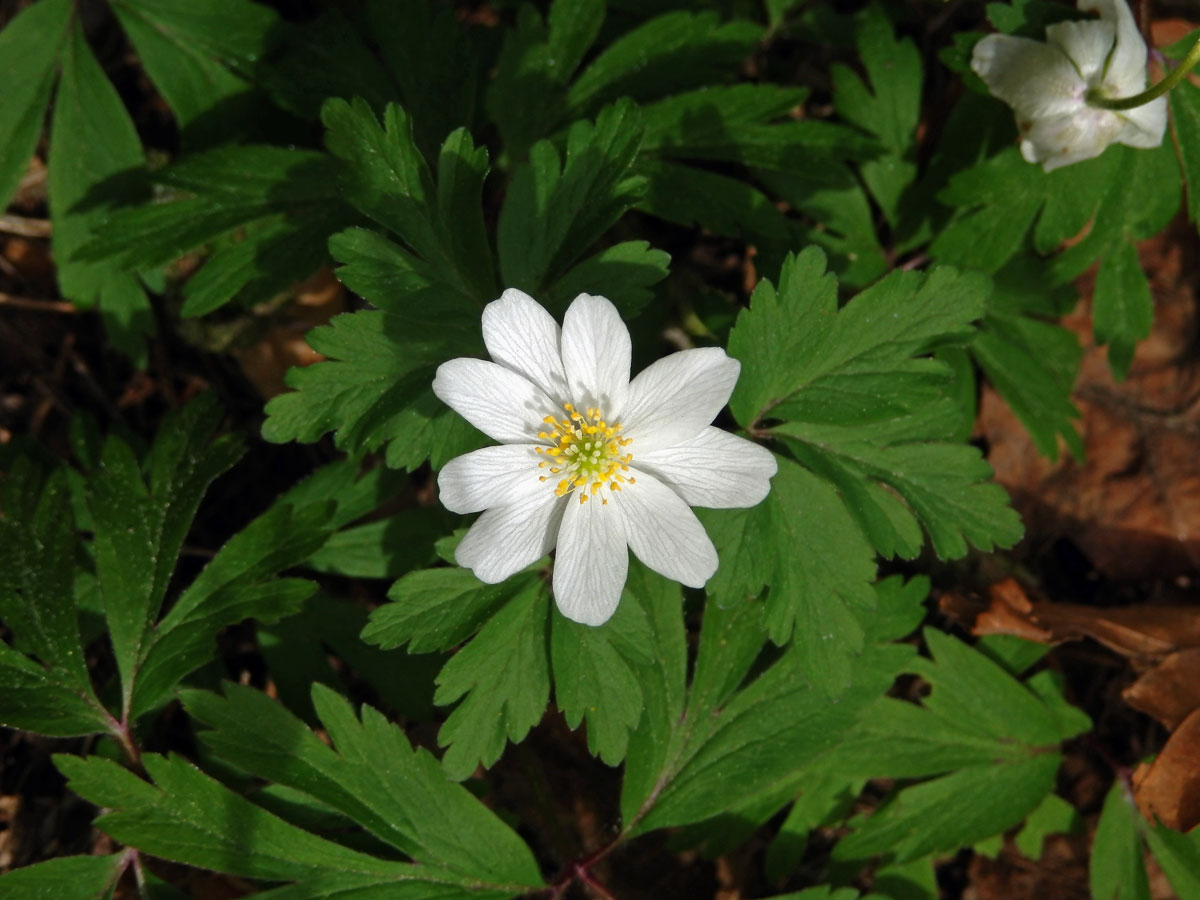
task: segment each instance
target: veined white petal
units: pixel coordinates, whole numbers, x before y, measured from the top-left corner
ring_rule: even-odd
[[[450,460],[442,469],[438,476],[439,498],[442,504],[452,512],[460,514],[474,513],[492,507],[509,505],[516,502],[527,493],[535,490],[546,491],[546,485],[538,479],[540,472],[537,465],[542,459],[532,444],[503,444],[479,449]]]
[[[1098,12],[1102,21],[1111,24],[1115,30],[1115,43],[1104,74],[1104,88],[1113,97],[1129,96],[1140,92],[1146,85],[1147,47],[1126,0],[1079,0],[1077,5],[1080,10]]]
[[[567,382],[560,352],[560,330],[556,321],[542,306],[522,291],[510,288],[504,291],[500,298],[487,304],[482,313],[483,338],[488,352],[494,361],[525,376],[559,405],[568,399]]]
[[[633,439],[632,451],[636,461],[642,453],[677,445],[695,436],[712,421],[728,401],[740,372],[740,364],[719,348],[701,348],[676,352],[658,360],[638,374],[630,384],[626,403],[620,417],[625,435]]]
[[[628,330],[614,305],[604,297],[579,294],[565,312],[561,338],[562,357],[572,401],[577,408],[598,407],[611,419],[622,405],[629,382],[631,359],[631,340]]]
[[[688,505],[712,508],[742,508],[757,505],[771,489],[769,481],[777,472],[778,467],[773,453],[757,444],[714,427],[706,427],[692,438],[678,445],[637,455],[632,466],[640,473],[650,473],[676,492]],[[639,474],[638,481],[628,492],[632,495],[643,482]]]
[[[456,358],[439,366],[433,384],[434,393],[475,427],[494,439],[506,443],[529,443],[534,440],[544,418],[560,410],[544,391],[523,376],[494,362],[470,358]]]
[[[1082,78],[1090,84],[1101,77],[1116,37],[1115,24],[1107,21],[1090,20],[1086,21],[1063,21],[1046,27],[1047,42],[1059,47],[1071,61]]]
[[[992,94],[1012,106],[1020,118],[1032,119],[1069,112],[1082,106],[1087,84],[1064,53],[1057,47],[1029,39],[1004,35],[989,35],[975,44],[971,64],[972,68],[987,85]]]
[[[1153,148],[1161,145],[1167,125],[1168,113],[1167,97],[1160,97],[1149,103],[1130,110],[1117,112],[1115,116],[1123,122],[1122,129],[1116,138],[1118,142],[1137,148]]]
[[[628,556],[621,508],[610,502],[606,507],[597,498],[581,504],[575,495],[569,495],[565,500],[566,507],[559,530],[552,585],[557,606],[566,617],[580,623],[594,626],[605,623],[615,611],[627,576]]]
[[[636,475],[636,482],[613,495],[605,512],[615,505],[624,513],[625,538],[634,554],[650,568],[666,577],[691,587],[702,587],[718,568],[718,555],[704,528],[690,508],[676,492],[649,473],[639,470]]]
[[[490,584],[499,583],[550,552],[555,544],[566,501],[556,497],[553,490],[539,483],[543,490],[529,493],[514,504],[487,509],[472,526],[455,551],[455,560],[461,566],[471,569],[480,580]]]
[[[1122,121],[1110,111],[1088,107],[1083,111],[1073,114],[1049,117],[1036,120],[1023,133],[1021,151],[1026,160],[1042,164],[1046,171],[1098,156],[1115,140],[1122,127]]]

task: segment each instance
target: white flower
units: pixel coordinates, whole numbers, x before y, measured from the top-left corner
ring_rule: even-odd
[[[608,620],[617,606],[628,570],[627,547],[652,570],[691,587],[702,587],[717,569],[718,554],[690,505],[721,508],[754,506],[765,497],[778,466],[768,450],[709,425],[729,399],[741,368],[719,348],[688,349],[660,359],[630,381],[631,345],[629,333],[613,304],[603,297],[580,294],[567,309],[561,330],[551,315],[528,295],[511,288],[483,310],[483,337],[492,361],[460,357],[440,365],[432,386],[436,395],[476,427],[500,443],[452,459],[438,477],[441,503],[457,514],[484,511],[457,548],[456,561],[486,583],[498,583],[557,547],[552,586],[558,607],[569,619],[596,626]]]
[[[1162,142],[1167,122],[1167,100],[1161,97],[1131,110],[1115,111],[1088,104],[1089,91],[1111,100],[1134,96],[1146,89],[1147,49],[1125,0],[1077,0],[1079,10],[1100,12],[1099,20],[1059,22],[1046,28],[1047,43],[1005,35],[989,35],[976,44],[971,65],[993,94],[1014,108],[1021,137],[1021,153],[1028,162],[1041,163],[1046,171],[1100,155],[1113,141],[1140,148],[1158,147]]]

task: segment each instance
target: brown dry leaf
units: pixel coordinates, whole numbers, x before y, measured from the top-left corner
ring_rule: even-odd
[[[287,390],[284,377],[288,369],[294,366],[307,366],[324,358],[307,344],[306,335],[313,327],[325,324],[335,315],[346,310],[345,290],[327,267],[297,286],[294,300],[260,340],[251,346],[243,349],[235,349],[233,353],[247,379],[251,381],[266,400]]]
[[[1082,465],[1069,457],[1052,463],[1040,455],[1020,423],[994,391],[987,387],[982,394],[978,429],[989,445],[989,458],[998,479],[1009,491],[1033,541],[1069,536],[1099,570],[1116,579],[1160,578],[1195,573],[1200,566],[1200,368],[1196,354],[1197,306],[1194,288],[1200,274],[1200,258],[1195,231],[1180,220],[1160,236],[1143,243],[1138,250],[1157,302],[1153,334],[1139,346],[1127,381],[1113,382],[1104,348],[1092,346],[1088,303],[1064,323],[1078,333],[1086,349],[1074,398],[1081,411],[1086,460]],[[1080,281],[1082,295],[1090,294],[1091,274]]]
[[[1039,861],[1027,860],[1016,848],[1011,838],[1006,838],[1004,849],[994,860],[976,853],[969,864],[970,887],[963,897],[973,900],[1089,900],[1087,885],[1088,845],[1087,835],[1048,835]]]
[[[1123,690],[1123,698],[1130,706],[1156,718],[1168,729],[1176,729],[1193,710],[1200,709],[1200,648],[1190,648],[1170,654],[1157,666],[1143,673],[1136,682]]]
[[[1053,644],[1090,637],[1141,665],[1152,665],[1179,649],[1200,647],[1200,607],[1172,604],[1147,603],[1129,607],[1103,608],[1029,598],[1019,583],[1010,578],[988,587],[990,605],[977,616],[973,630],[976,635],[1007,634],[1042,643]]]
[[[1152,821],[1156,818],[1169,827],[1186,832],[1200,823],[1200,708],[1193,711],[1173,733],[1152,764],[1139,766],[1133,777],[1135,800],[1145,816]]]

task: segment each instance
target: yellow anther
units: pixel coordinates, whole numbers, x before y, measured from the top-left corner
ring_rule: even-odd
[[[545,468],[554,476],[562,475],[555,489],[556,495],[560,497],[575,491],[579,494],[581,504],[594,495],[607,505],[604,489],[619,491],[623,484],[632,484],[634,479],[620,473],[627,473],[634,454],[624,451],[633,441],[620,435],[621,423],[607,423],[599,407],[587,407],[585,415],[569,403],[563,403],[565,417],[558,419],[547,415],[542,421],[554,429],[536,431],[538,439],[549,445],[536,446],[534,451],[548,458],[538,462],[538,468]],[[543,474],[538,480],[548,481]]]

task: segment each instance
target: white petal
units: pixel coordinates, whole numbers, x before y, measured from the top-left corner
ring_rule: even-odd
[[[718,568],[718,558],[715,548],[699,520],[680,496],[652,475],[638,470],[635,483],[614,494],[608,508],[617,505],[624,514],[626,539],[632,552],[645,564],[656,572],[690,587],[702,587]]]
[[[529,443],[534,440],[544,418],[559,411],[558,407],[543,391],[522,375],[493,362],[470,358],[456,358],[439,366],[433,384],[434,393],[475,427],[494,439],[506,443]]]
[[[472,526],[455,551],[455,560],[459,565],[471,569],[480,580],[489,584],[498,583],[547,554],[554,547],[566,501],[556,497],[552,488],[528,494],[517,503],[486,510]]]
[[[1102,21],[1109,23],[1116,29],[1115,44],[1104,74],[1104,87],[1109,96],[1119,97],[1137,94],[1146,87],[1147,47],[1126,0],[1079,0],[1078,8],[1085,11],[1097,11]]]
[[[1110,111],[1090,108],[1078,113],[1038,119],[1024,132],[1021,150],[1026,160],[1042,164],[1046,171],[1098,156],[1115,140],[1122,127],[1122,121]]]
[[[1046,36],[1049,43],[1060,47],[1073,64],[1082,78],[1089,83],[1100,78],[1116,37],[1115,25],[1111,22],[1091,20],[1087,21],[1067,21],[1054,24],[1046,27]]]
[[[474,513],[492,507],[509,505],[516,502],[535,486],[543,491],[546,485],[538,480],[540,472],[537,465],[542,459],[531,444],[508,444],[486,447],[452,459],[442,469],[438,476],[439,498],[442,504],[452,512],[460,514]]]
[[[740,364],[719,348],[701,348],[676,352],[657,361],[645,369],[630,383],[627,401],[620,419],[625,435],[633,439],[631,450],[636,461],[639,454],[679,444],[695,436],[712,421],[728,401],[740,372]]]
[[[975,45],[971,65],[993,94],[1014,108],[1020,118],[1031,119],[1067,112],[1081,107],[1088,86],[1063,52],[1054,46],[1024,38],[1001,35],[988,35]]]
[[[515,289],[507,289],[500,298],[484,306],[482,317],[483,336],[488,352],[493,360],[525,376],[559,404],[568,399],[567,384],[559,347],[560,331],[557,322],[543,307],[525,293]]]
[[[561,338],[562,357],[573,403],[581,409],[591,406],[599,407],[610,419],[622,404],[629,381],[631,361],[631,342],[628,330],[613,304],[603,297],[579,294],[565,313]]]
[[[601,625],[609,619],[617,607],[627,576],[628,556],[621,511],[617,504],[602,505],[597,498],[581,503],[573,493],[566,498],[566,508],[559,533],[552,585],[557,607],[568,618],[587,625]]]
[[[676,492],[688,505],[713,508],[741,508],[754,506],[766,496],[770,488],[769,480],[777,473],[777,463],[773,454],[759,445],[714,427],[705,427],[698,435],[676,446],[638,455],[633,464],[638,471],[651,473]],[[641,477],[630,490],[631,495],[641,483]]]
[[[1168,103],[1166,97],[1160,97],[1149,103],[1131,110],[1117,112],[1117,117],[1123,122],[1123,126],[1115,140],[1129,146],[1146,149],[1160,146],[1164,138],[1168,116]]]

